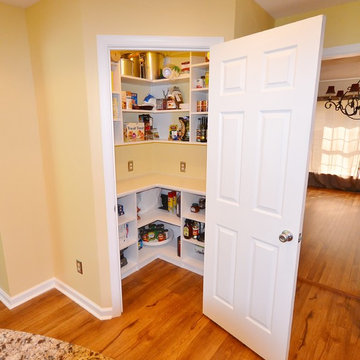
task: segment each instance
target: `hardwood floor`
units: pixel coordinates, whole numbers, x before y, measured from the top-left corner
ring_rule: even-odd
[[[123,280],[124,313],[121,317],[107,321],[98,320],[56,290],[51,291],[10,311],[0,302],[0,327],[31,332],[57,338],[91,348],[115,359],[127,360],[152,359],[251,360],[259,357],[211,321],[202,315],[202,277],[158,259],[140,271]],[[360,249],[360,194],[351,194],[333,191],[310,189],[307,198],[302,249],[300,263],[289,359],[320,360],[354,360],[360,358],[360,281],[359,277]]]

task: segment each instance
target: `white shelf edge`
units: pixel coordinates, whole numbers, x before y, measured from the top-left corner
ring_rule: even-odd
[[[191,91],[194,92],[206,92],[210,89],[207,87],[205,88],[192,88]]]
[[[144,113],[155,114],[174,113],[185,113],[183,112],[189,113],[189,109],[177,109],[159,110],[150,110],[132,109],[122,109],[122,112],[125,113]]]
[[[137,227],[139,228],[156,221],[162,221],[173,225],[180,226],[181,224],[181,218],[173,214],[171,214],[164,210],[156,209],[144,214],[139,214],[140,218],[137,222]]]
[[[138,238],[130,238],[132,239],[127,240],[129,241],[123,242],[119,240],[119,249],[122,250],[125,248],[130,246],[136,244],[138,240],[136,239]]]
[[[201,63],[191,64],[190,67],[193,68],[208,68],[209,66],[209,62],[203,62]]]
[[[189,113],[192,115],[208,115],[208,112],[193,112]]]
[[[118,225],[120,225],[124,224],[129,223],[136,220],[136,217],[127,216],[125,215],[121,215],[123,216],[118,216]]]
[[[153,80],[126,75],[122,75],[121,77],[121,81],[123,82],[132,83],[155,84],[163,84],[177,82],[187,80],[190,78],[189,74],[182,74],[177,77],[178,78],[168,79],[157,79]]]
[[[182,237],[182,241],[193,244],[194,245],[195,245],[205,248],[205,243],[194,239],[186,239]]]
[[[203,146],[208,144],[205,142],[199,142],[181,141],[161,140],[149,140],[147,141],[142,141],[126,142],[119,144],[115,144],[115,148],[116,146],[120,146],[135,145],[144,144],[163,143],[169,144],[173,144],[192,145],[199,145]]]
[[[187,219],[192,220],[198,221],[204,223],[205,223],[205,212],[194,213],[187,211],[182,213],[182,217]]]

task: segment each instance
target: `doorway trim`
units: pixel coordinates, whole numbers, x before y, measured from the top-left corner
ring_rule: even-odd
[[[123,310],[122,301],[120,259],[119,244],[117,240],[117,210],[116,206],[117,202],[116,181],[114,147],[114,140],[112,114],[111,64],[110,57],[110,50],[147,50],[180,51],[208,51],[211,46],[224,41],[224,37],[186,37],[164,36],[133,36],[111,35],[97,35],[97,42],[98,72],[102,145],[102,152],[104,171],[105,197],[106,209],[107,233],[109,257],[110,279],[112,306],[112,317],[120,316]]]
[[[339,58],[355,56],[360,54],[360,43],[354,43],[356,44],[351,44],[347,45],[339,46],[328,48],[324,48],[323,53],[322,60],[325,60]]]

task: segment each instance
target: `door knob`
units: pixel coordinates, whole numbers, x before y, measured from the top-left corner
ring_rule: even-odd
[[[292,241],[293,239],[293,235],[290,231],[286,230],[285,230],[280,234],[279,239],[280,241],[284,243],[285,242]]]

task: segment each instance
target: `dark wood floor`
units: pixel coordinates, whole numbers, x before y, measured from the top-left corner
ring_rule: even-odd
[[[59,292],[53,290],[10,311],[0,303],[0,327],[37,333],[57,338],[91,348],[115,359],[129,360],[150,359],[191,359],[248,360],[260,358],[212,322],[202,315],[202,277],[157,259],[139,272],[128,277],[123,282],[125,312],[121,317],[107,321],[99,321]],[[308,194],[298,281],[289,359],[320,360],[354,360],[360,358],[360,205],[360,194],[351,194],[334,191],[310,189]]]

